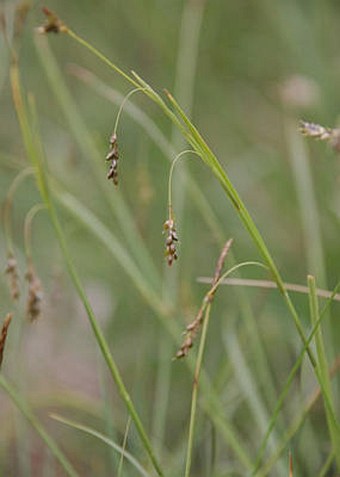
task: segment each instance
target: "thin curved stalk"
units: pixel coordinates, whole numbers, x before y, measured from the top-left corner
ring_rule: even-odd
[[[56,414],[51,414],[50,417],[54,420],[73,428],[95,437],[109,446],[122,456],[133,465],[138,472],[144,477],[150,477],[150,475],[144,468],[137,459],[133,456],[123,447],[118,445],[108,437],[92,428],[65,418]]]

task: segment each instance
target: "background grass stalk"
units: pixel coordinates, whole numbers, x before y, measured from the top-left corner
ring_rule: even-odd
[[[186,462],[185,471],[185,477],[189,477],[191,468],[193,448],[194,438],[195,423],[197,408],[197,404],[199,383],[200,373],[202,365],[204,351],[205,347],[206,339],[210,316],[211,304],[209,303],[206,308],[204,316],[202,331],[198,352],[196,365],[194,374],[193,389],[192,393],[191,406],[189,426],[189,430],[187,448]]]
[[[26,418],[42,439],[50,450],[53,456],[55,457],[69,477],[78,477],[78,474],[72,465],[51,436],[47,433],[45,429],[32,412],[27,405],[19,395],[15,389],[1,373],[0,375],[0,385],[8,394],[16,406],[20,411]]]
[[[37,137],[33,135],[22,96],[18,70],[17,65],[13,64],[11,68],[11,79],[13,98],[28,156],[35,167],[38,180],[38,184],[41,195],[49,213],[51,221],[53,226],[71,278],[86,311],[93,332],[103,357],[107,364],[112,377],[117,386],[119,393],[127,408],[135,425],[144,447],[159,477],[164,475],[155,456],[150,442],[142,423],[126,388],[123,381],[117,366],[111,354],[109,347],[97,321],[72,261],[71,257],[69,253],[65,237],[50,196],[47,180],[41,161],[41,145],[37,143]]]
[[[338,471],[340,471],[340,431],[334,407],[334,402],[329,373],[329,369],[327,357],[323,340],[322,330],[319,326],[315,336],[318,364],[317,370],[319,375],[319,381],[322,385],[321,389],[325,405],[325,409],[328,427],[336,460]],[[316,290],[315,278],[311,275],[308,276],[309,297],[311,321],[314,326],[319,320],[319,308]]]
[[[310,412],[312,408],[316,403],[319,399],[321,395],[321,388],[317,387],[311,395],[303,409],[298,414],[287,427],[287,429],[279,445],[275,451],[268,459],[266,463],[262,467],[261,471],[263,475],[267,475],[271,471],[272,467],[288,446],[291,441],[297,433],[304,423]],[[340,364],[339,359],[337,359],[332,367],[331,373],[332,375],[336,374],[339,368]],[[331,452],[332,458],[334,460],[334,452]]]
[[[124,447],[118,445],[109,438],[101,433],[90,427],[74,421],[65,418],[56,414],[52,414],[49,416],[53,419],[74,429],[76,429],[82,432],[90,435],[102,441],[103,442],[120,455],[124,457],[127,461],[131,463],[140,474],[144,477],[151,477],[151,476],[135,457],[130,454]]]
[[[269,437],[274,427],[279,414],[294,378],[297,372],[300,368],[307,349],[307,345],[311,343],[323,319],[325,318],[328,308],[332,302],[333,296],[340,290],[340,284],[339,282],[333,291],[333,295],[328,299],[311,331],[306,344],[301,351],[299,356],[290,372],[288,377],[279,396],[269,424],[268,429],[260,445],[251,475],[255,475],[258,477],[268,475],[261,470],[259,470]]]

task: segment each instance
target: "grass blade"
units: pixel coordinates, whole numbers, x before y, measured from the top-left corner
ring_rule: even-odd
[[[133,456],[121,446],[117,445],[114,441],[103,434],[90,427],[76,422],[65,418],[59,415],[55,414],[51,414],[50,417],[55,420],[70,427],[81,431],[94,437],[95,437],[109,446],[122,456],[135,467],[136,470],[144,477],[150,477],[151,474],[149,474],[135,457]]]
[[[25,417],[40,436],[50,450],[52,454],[58,461],[68,476],[73,477],[77,477],[78,475],[74,468],[52,437],[47,433],[45,429],[32,412],[27,405],[19,395],[15,389],[7,380],[4,376],[0,374],[0,385],[8,394],[16,406]]]

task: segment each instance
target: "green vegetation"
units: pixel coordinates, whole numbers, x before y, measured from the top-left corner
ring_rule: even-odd
[[[340,472],[338,291],[339,165],[339,130],[335,128],[338,111],[337,23],[340,12],[335,2],[252,2],[166,1],[72,2],[52,1],[43,9],[16,2],[1,5],[1,119],[3,124],[0,149],[2,220],[1,237],[3,266],[0,349],[0,420],[0,475],[37,476],[69,475],[166,476],[330,476]],[[322,145],[300,133],[327,142]]]

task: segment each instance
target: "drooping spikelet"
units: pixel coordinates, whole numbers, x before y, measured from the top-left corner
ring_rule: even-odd
[[[113,181],[114,185],[118,185],[118,164],[119,154],[118,150],[117,137],[115,133],[113,133],[110,138],[110,149],[107,155],[106,156],[106,160],[110,162],[110,166],[108,171],[107,176],[108,179]]]
[[[303,135],[317,139],[323,141],[327,141],[333,149],[340,153],[340,128],[330,128],[322,126],[318,124],[301,120],[299,123],[299,130]]]
[[[42,305],[43,293],[41,284],[40,280],[37,275],[32,264],[29,264],[28,269],[26,273],[26,278],[28,282],[28,296],[26,306],[26,311],[27,317],[30,322],[34,322],[40,315],[42,310],[41,305]]]
[[[2,364],[3,360],[5,346],[7,337],[8,329],[12,319],[13,315],[12,313],[8,313],[3,323],[0,335],[0,369]]]
[[[19,284],[19,280],[17,268],[17,262],[15,257],[11,254],[9,254],[8,257],[5,272],[8,275],[9,279],[9,287],[11,294],[13,300],[17,300],[19,298],[20,294]]]
[[[54,13],[46,7],[43,7],[42,10],[45,15],[47,20],[45,24],[37,28],[37,32],[40,33],[44,34],[51,33],[58,33],[67,32],[67,28],[64,24],[55,13]]]
[[[174,220],[170,216],[169,219],[164,223],[163,228],[166,235],[166,249],[165,254],[167,262],[170,267],[175,259],[176,261],[178,257],[177,251],[177,247],[178,237],[175,226]]]

